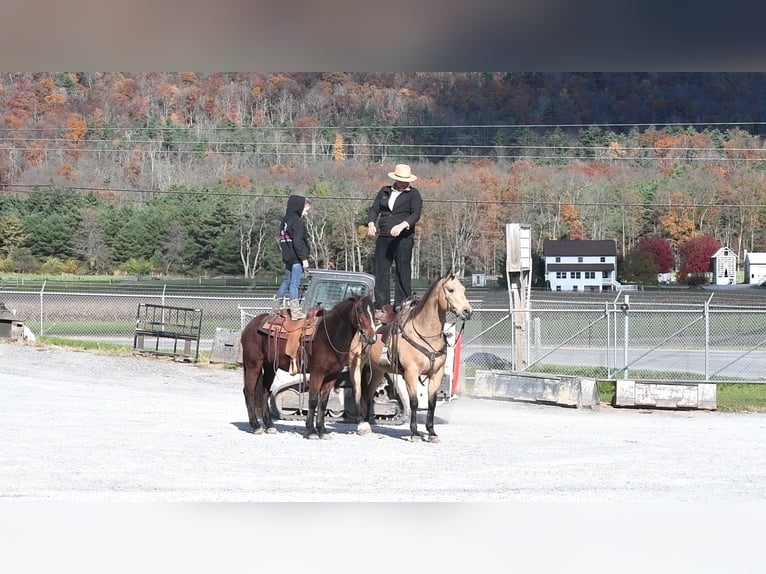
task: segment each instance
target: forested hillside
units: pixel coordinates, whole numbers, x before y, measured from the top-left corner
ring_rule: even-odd
[[[79,272],[141,272],[252,276],[279,271],[274,235],[288,193],[304,193],[315,199],[309,225],[315,266],[369,271],[373,242],[364,234],[368,204],[395,163],[410,163],[425,201],[423,218],[418,227],[414,266],[415,277],[433,277],[449,270],[499,272],[504,268],[504,223],[531,223],[537,251],[545,238],[615,239],[620,256],[634,272],[640,247],[657,238],[666,241],[675,254],[674,268],[682,265],[683,245],[693,238],[710,237],[736,251],[766,251],[764,156],[766,74],[758,73],[190,73],[7,73],[0,76],[0,271]]]

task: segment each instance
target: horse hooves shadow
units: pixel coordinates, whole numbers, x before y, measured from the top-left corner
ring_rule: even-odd
[[[293,426],[276,424],[274,426],[267,429],[263,427],[256,430],[252,428],[248,422],[232,422],[231,424],[241,431],[251,434],[258,435],[269,434],[273,435],[285,432],[301,432]]]

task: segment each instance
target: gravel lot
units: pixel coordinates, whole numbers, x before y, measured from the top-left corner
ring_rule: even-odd
[[[407,426],[375,427],[373,436],[356,436],[353,425],[336,423],[332,441],[306,441],[302,422],[278,422],[279,434],[255,436],[248,432],[240,370],[147,357],[115,356],[39,345],[0,343],[0,436],[0,498],[53,501],[371,501],[639,501],[688,501],[749,502],[766,500],[766,414],[629,410],[604,406],[591,410],[461,397],[437,408],[437,428],[441,444],[409,443]]]
[[[531,404],[460,398],[436,410],[441,444],[409,443],[407,427],[376,427],[373,436],[357,437],[351,424],[336,424],[332,441],[305,441],[301,422],[278,422],[279,435],[249,434],[241,388],[241,371],[144,357],[106,355],[47,346],[0,342],[0,542],[0,572],[227,572],[257,566],[297,572],[315,561],[336,571],[336,564],[364,563],[366,571],[381,572],[406,564],[408,570],[493,572],[499,568],[530,572],[565,572],[587,566],[588,572],[760,572],[761,527],[766,508],[766,415],[612,409],[580,410]],[[418,505],[411,502],[471,502],[475,504]],[[222,501],[260,504],[169,504]],[[355,503],[310,505],[306,502]]]

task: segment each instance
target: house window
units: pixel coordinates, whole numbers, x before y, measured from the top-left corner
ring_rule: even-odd
[[[556,291],[561,291],[561,285],[557,285],[556,287]]]
[[[556,274],[556,278],[559,279],[566,279],[566,272],[557,272]]]
[[[581,263],[583,262],[583,258],[582,256],[578,256],[578,262]]]
[[[595,271],[588,271],[584,272],[584,278],[587,279],[595,279]]]
[[[609,278],[610,274],[611,273],[607,271],[603,271],[602,274],[602,278]]]
[[[573,279],[580,279],[581,277],[581,272],[577,271],[578,272],[570,272],[570,278]]]
[[[575,292],[579,291],[578,290],[578,286],[577,285],[573,285],[572,291]]]
[[[557,256],[556,258],[555,256],[555,262],[560,263],[561,261],[561,257]]]
[[[600,257],[600,263],[605,263],[606,262],[606,258],[604,256]]]

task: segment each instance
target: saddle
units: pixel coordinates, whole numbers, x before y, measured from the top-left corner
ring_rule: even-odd
[[[390,304],[385,305],[375,313],[375,321],[378,327],[375,331],[381,335],[382,342],[386,347],[392,333],[397,333],[401,330],[398,319],[401,315],[405,323],[412,308],[417,303],[417,299],[412,297],[405,300],[398,311]]]
[[[303,370],[303,354],[299,354],[298,350],[313,341],[316,331],[316,326],[324,311],[322,307],[317,306],[308,310],[304,319],[291,319],[288,309],[282,309],[275,315],[269,317],[259,328],[260,333],[269,336],[269,342],[273,341],[274,357],[278,352],[278,341],[281,339],[285,341],[285,353],[290,359],[290,374],[295,375]]]
[[[375,312],[374,321],[378,325],[376,332],[381,335],[381,339],[385,347],[386,346],[389,338],[396,325],[397,314],[392,305],[387,304]]]

